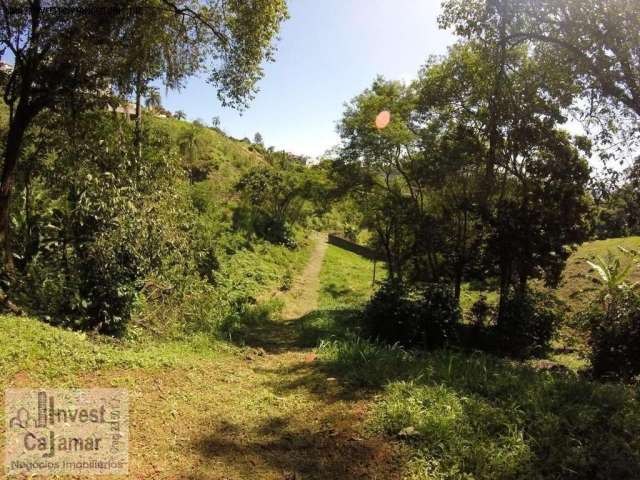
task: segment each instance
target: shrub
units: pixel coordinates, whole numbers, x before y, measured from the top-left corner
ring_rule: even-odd
[[[252,233],[261,238],[275,245],[283,245],[292,249],[297,247],[295,233],[292,227],[282,219],[270,215],[264,212],[244,206],[240,206],[233,211],[233,225],[234,229]]]
[[[470,307],[468,314],[468,321],[461,325],[459,329],[459,336],[460,344],[468,349],[475,350],[491,350],[494,342],[492,336],[495,323],[495,316],[496,310],[494,306],[489,303],[485,295],[481,295],[479,299]]]
[[[470,310],[471,318],[472,323],[474,327],[479,328],[485,328],[489,322],[494,313],[494,308],[488,301],[486,295],[481,295],[479,299],[473,304]]]
[[[183,227],[185,213],[178,189],[180,181],[177,158],[172,151],[167,136],[153,129],[145,130],[142,158],[133,146],[133,130],[116,119],[95,114],[87,114],[57,125],[49,154],[38,158],[33,170],[39,173],[31,179],[29,194],[38,200],[28,214],[12,216],[16,231],[22,233],[22,239],[17,238],[13,245],[17,260],[11,295],[29,310],[56,324],[114,335],[123,334],[146,277],[164,272],[172,264],[183,265],[182,253],[188,238]]]
[[[618,378],[624,380],[630,380],[640,374],[640,296],[630,291],[625,291],[609,298],[606,303],[595,302],[590,305],[589,309],[580,315],[582,321],[586,323],[590,332],[591,360],[594,375],[598,377]]]
[[[406,346],[421,347],[427,349],[437,348],[453,340],[455,330],[460,318],[460,308],[449,285],[436,283],[425,284],[411,287],[387,282],[376,293],[365,309],[365,322],[372,336],[391,344],[396,343]]]
[[[278,218],[267,216],[269,215],[256,214],[254,218],[253,225],[254,232],[260,237],[274,244],[280,244],[292,249],[297,247],[297,245],[294,232],[290,225]]]
[[[561,302],[552,294],[539,291],[527,290],[523,292],[511,292],[502,305],[499,320],[494,330],[495,347],[501,352],[508,355],[522,358],[540,355],[547,350],[555,332],[563,317],[565,308]]]

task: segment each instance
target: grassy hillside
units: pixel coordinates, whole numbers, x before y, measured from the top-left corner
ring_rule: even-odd
[[[149,121],[155,126],[168,133],[177,145],[186,134],[194,129],[197,133],[197,149],[198,155],[202,161],[210,162],[214,165],[210,177],[212,183],[224,185],[228,191],[241,175],[251,168],[260,165],[264,165],[265,161],[261,154],[248,142],[234,139],[228,136],[218,129],[200,126],[191,122],[169,118],[148,117]]]
[[[586,294],[575,296],[574,293],[579,292],[590,286],[589,280],[582,277],[589,272],[590,268],[586,261],[591,260],[598,256],[605,258],[610,253],[617,256],[622,255],[617,247],[623,247],[629,249],[640,250],[640,237],[628,237],[624,238],[618,238],[588,242],[579,247],[577,251],[573,253],[567,263],[561,284],[558,290],[559,297],[567,303],[575,311],[582,307],[589,301],[590,295]],[[631,277],[635,281],[640,281],[640,271],[636,270]]]
[[[116,317],[128,322],[126,335],[134,340],[146,336],[178,338],[185,333],[206,332],[228,336],[263,292],[279,288],[305,260],[309,243],[301,231],[298,235],[299,249],[291,249],[262,240],[247,229],[240,231],[233,228],[233,214],[238,202],[235,186],[241,175],[266,162],[258,149],[248,142],[232,139],[219,130],[180,120],[144,114],[143,162],[129,162],[140,166],[141,178],[154,178],[154,184],[139,192],[141,182],[125,187],[126,179],[137,178],[138,173],[117,176],[127,155],[134,157],[134,123],[116,114],[105,112],[89,112],[75,121],[86,130],[73,145],[77,151],[80,145],[92,152],[103,141],[97,132],[102,133],[115,143],[101,150],[104,159],[67,151],[72,143],[61,141],[69,126],[62,121],[44,127],[54,140],[46,144],[46,153],[24,159],[38,166],[42,176],[28,180],[20,178],[17,184],[12,216],[16,219],[15,253],[29,259],[31,263],[19,266],[14,298],[28,311],[55,324],[83,326],[83,320],[96,315],[75,315],[77,310],[68,299],[79,299],[74,304],[90,306],[111,294],[93,295],[84,279],[78,286],[68,279],[80,278],[87,269],[81,265],[74,274],[64,269],[69,265],[80,265],[87,256],[98,263],[93,284],[111,286],[115,297],[125,290],[131,300]],[[83,212],[73,194],[66,192],[82,192],[83,199],[122,198],[111,205],[90,205],[105,217],[94,221],[95,231],[85,232],[86,238],[74,238],[76,230],[64,230],[78,212]],[[38,232],[51,227],[63,231],[64,243],[72,246],[61,264],[57,257],[39,243]],[[142,266],[129,274],[117,266],[127,262],[112,262],[115,266],[108,276],[104,263],[109,251],[120,252],[122,247],[128,251],[114,254],[136,259]],[[120,183],[108,194],[88,182],[101,177],[118,179]],[[115,237],[126,234],[123,225],[142,226],[133,238],[140,239],[140,247],[133,247],[133,240]],[[51,167],[66,183],[49,181],[54,174],[43,168],[50,157],[56,160]],[[78,254],[81,242],[90,242],[97,252],[89,256]],[[50,285],[50,291],[29,289],[28,285]],[[0,111],[0,124],[7,114],[5,106]],[[30,239],[24,243],[17,240],[27,232]],[[23,199],[26,191],[38,202]],[[181,165],[187,173],[187,180],[178,169]],[[29,143],[24,152],[34,150]],[[88,224],[84,219],[78,218],[79,224]]]

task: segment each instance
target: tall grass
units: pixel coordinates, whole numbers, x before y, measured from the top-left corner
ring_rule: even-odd
[[[378,389],[380,393],[369,422],[371,430],[394,436],[408,443],[415,453],[411,466],[413,478],[482,479],[640,479],[640,408],[636,390],[622,385],[591,382],[571,374],[542,373],[517,363],[478,353],[470,354],[452,351],[441,351],[418,355],[394,346],[380,345],[359,339],[323,342],[320,352],[325,369],[355,385]]]

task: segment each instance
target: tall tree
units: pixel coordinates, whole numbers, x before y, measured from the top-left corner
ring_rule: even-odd
[[[406,264],[419,241],[428,247],[434,244],[427,216],[427,205],[424,187],[414,169],[417,156],[418,136],[413,132],[412,117],[416,100],[413,90],[399,82],[377,78],[371,87],[353,99],[347,106],[338,128],[342,141],[339,167],[342,173],[349,176],[354,183],[352,189],[365,213],[366,225],[376,232],[378,242],[388,261],[390,277],[395,281],[400,281],[406,273]],[[388,112],[390,120],[382,129],[376,125],[376,118],[382,112]],[[427,264],[433,270],[434,265],[432,251],[427,247]]]
[[[629,0],[446,0],[441,20],[444,27],[454,27],[457,33],[466,38],[479,40],[507,48],[520,44],[528,44],[538,58],[555,69],[556,75],[571,79],[574,84],[564,92],[581,99],[577,104],[587,125],[596,127],[595,131],[607,147],[601,154],[607,156],[611,149],[612,134],[619,130],[624,134],[618,154],[629,144],[629,134],[637,133],[640,119],[640,2]]]

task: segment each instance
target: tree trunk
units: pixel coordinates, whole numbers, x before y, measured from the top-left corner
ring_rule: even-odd
[[[456,268],[456,270],[454,280],[454,296],[458,304],[460,302],[462,277],[463,277],[462,272],[462,268]]]
[[[134,142],[136,149],[138,160],[140,160],[142,156],[142,115],[141,104],[143,85],[142,76],[139,72],[136,77],[136,114],[135,112],[136,120]]]
[[[497,318],[498,327],[504,323],[504,310],[508,296],[511,283],[511,262],[503,260],[501,263],[500,274],[500,293],[499,304],[498,319]]]
[[[18,106],[13,119],[10,125],[6,140],[3,168],[0,180],[0,236],[2,239],[2,244],[3,266],[9,271],[13,269],[13,264],[11,251],[10,220],[10,204],[15,184],[16,169],[24,137],[25,132],[32,117],[22,102]]]

